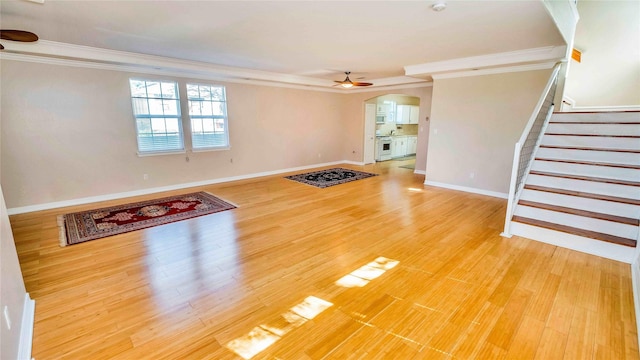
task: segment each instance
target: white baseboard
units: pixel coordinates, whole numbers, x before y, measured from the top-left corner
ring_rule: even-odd
[[[341,163],[344,163],[353,165],[362,166],[367,165],[363,162],[359,162],[346,160]]]
[[[31,359],[32,346],[33,340],[33,332],[35,316],[35,301],[31,299],[28,293],[26,293],[24,301],[24,308],[22,317],[20,339],[18,354],[18,360],[27,360]]]
[[[506,199],[508,198],[508,194],[480,189],[462,186],[455,185],[444,183],[425,180],[424,185],[427,185],[444,188],[455,190],[472,193],[484,195],[501,198]]]
[[[414,170],[414,173],[416,174],[425,175],[426,177],[426,171],[424,170]]]
[[[516,222],[511,222],[511,234],[558,246],[585,253],[626,263],[631,264],[634,259],[635,253],[635,249],[626,246],[590,239],[567,233]]]
[[[274,175],[284,173],[342,164],[364,165],[361,163],[343,160],[339,161],[316,164],[297,167],[235,176],[194,182],[145,189],[87,197],[67,200],[40,204],[11,208],[7,209],[8,215],[12,215],[37,211],[87,204],[91,203],[118,199],[162,192],[215,184],[234,181]]]

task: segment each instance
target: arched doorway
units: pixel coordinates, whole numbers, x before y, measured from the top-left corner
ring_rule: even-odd
[[[363,159],[365,164],[375,163],[377,161],[384,161],[403,156],[414,154],[417,143],[420,97],[398,94],[388,94],[365,100],[364,153]]]

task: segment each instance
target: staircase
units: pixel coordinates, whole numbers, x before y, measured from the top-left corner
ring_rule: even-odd
[[[514,212],[511,225],[511,233],[517,235],[629,263],[633,260],[640,227],[640,112],[612,112],[608,113],[553,113],[541,141]]]

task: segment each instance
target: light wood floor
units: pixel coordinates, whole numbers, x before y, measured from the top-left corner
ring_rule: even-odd
[[[423,186],[424,177],[397,166],[404,163],[387,162],[353,169],[377,172],[380,176],[324,189],[319,189],[275,176],[199,188],[240,205],[234,210],[62,248],[58,246],[57,214],[155,197],[151,196],[13,216],[11,220],[27,290],[37,303],[33,353],[36,359],[240,359],[226,344],[245,345],[250,338],[272,342],[253,359],[639,359],[629,265],[516,237],[509,239],[500,237],[506,200]],[[354,273],[361,287],[342,287],[335,282],[381,256],[399,263],[383,273],[376,268]],[[301,307],[309,297],[329,306],[316,314],[299,316]],[[373,273],[368,284],[362,279]]]

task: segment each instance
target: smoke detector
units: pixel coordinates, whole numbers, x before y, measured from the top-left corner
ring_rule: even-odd
[[[432,5],[432,10],[438,12],[442,11],[446,9],[446,5],[445,1],[441,0],[436,2]]]

